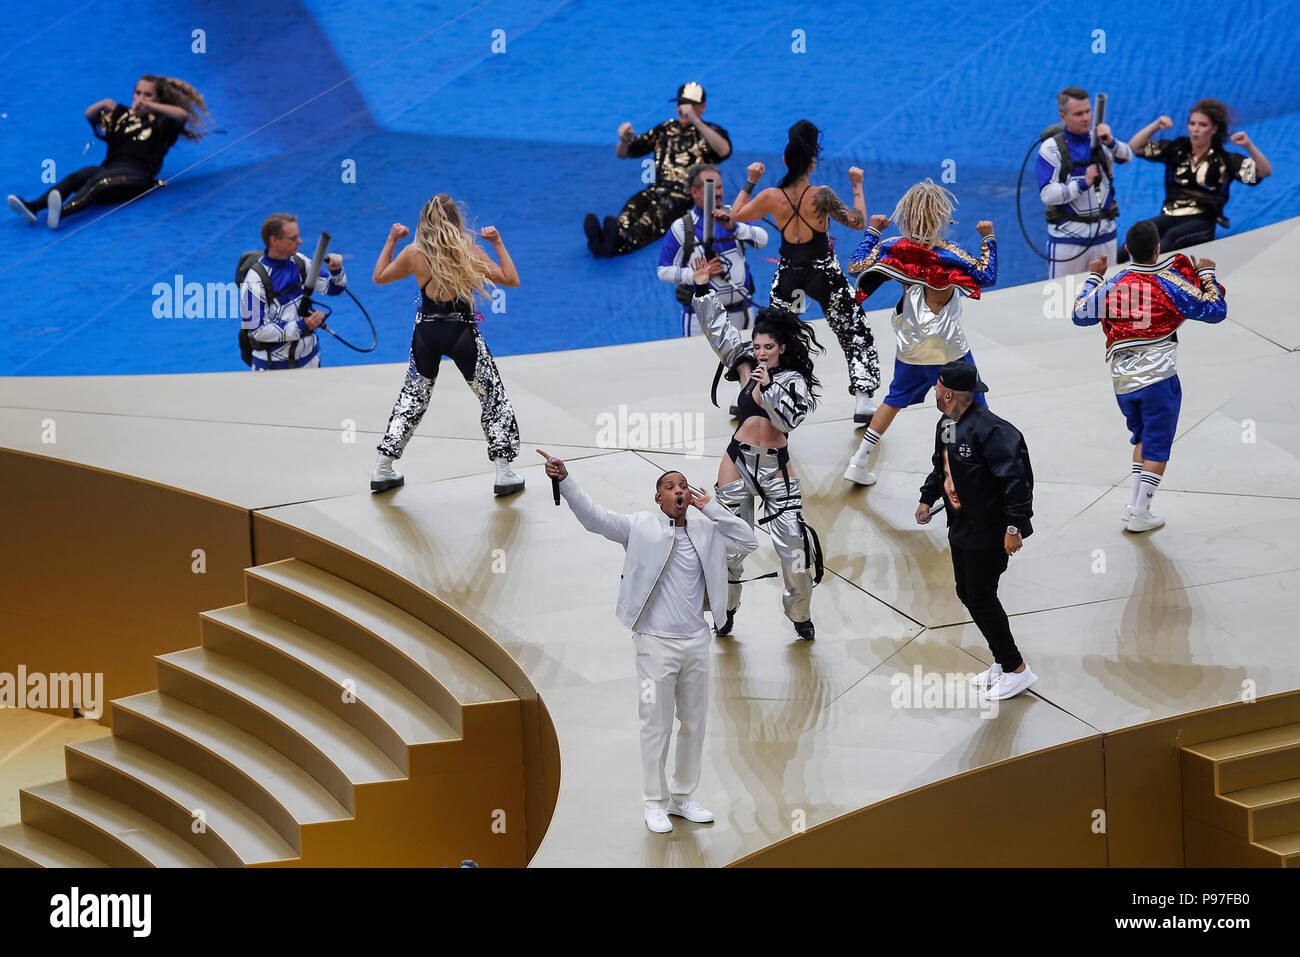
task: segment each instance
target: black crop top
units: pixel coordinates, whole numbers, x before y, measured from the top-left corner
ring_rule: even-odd
[[[767,417],[767,413],[756,401],[751,394],[756,381],[751,379],[741,390],[736,403],[737,413],[737,425],[738,429],[750,417]]]

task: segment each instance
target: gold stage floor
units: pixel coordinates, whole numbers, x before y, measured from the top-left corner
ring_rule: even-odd
[[[1037,480],[1034,534],[1003,578],[1001,592],[1018,643],[1040,680],[988,720],[978,706],[897,708],[896,678],[983,670],[989,652],[955,598],[942,521],[921,529],[913,521],[918,486],[928,467],[936,411],[919,405],[900,414],[873,460],[879,484],[859,490],[839,477],[857,442],[842,355],[822,321],[824,404],[792,438],[792,462],[802,481],[808,519],[821,533],[828,572],[814,599],[815,644],[797,643],[782,613],[776,579],[747,584],[734,639],[715,639],[709,738],[699,799],[718,815],[712,827],[679,824],[670,838],[650,834],[641,822],[635,668],[629,636],[612,616],[623,550],[583,531],[566,506],[556,509],[535,446],[560,454],[596,501],[622,512],[652,507],[654,477],[665,467],[679,468],[696,484],[711,485],[730,431],[727,415],[707,402],[714,361],[701,338],[509,358],[499,362],[523,431],[524,494],[496,501],[474,398],[447,366],[427,417],[401,462],[407,487],[379,497],[367,492],[375,445],[400,384],[403,366],[336,367],[299,375],[224,374],[0,380],[0,445],[150,479],[264,513],[389,567],[470,617],[517,659],[538,689],[556,724],[562,766],[559,801],[534,865],[724,865],[814,825],[927,784],[1030,753],[1178,714],[1300,688],[1295,618],[1300,581],[1300,430],[1295,420],[1300,318],[1288,287],[1300,266],[1300,219],[1207,246],[1227,290],[1230,318],[1217,326],[1189,322],[1180,333],[1181,420],[1170,466],[1156,500],[1168,526],[1138,537],[1119,528],[1129,480],[1127,436],[1111,390],[1100,329],[1075,327],[1055,306],[1048,282],[992,292],[965,307],[965,326],[994,410],[1025,432]],[[609,420],[636,423],[636,414],[678,413],[703,423],[702,456],[603,431]],[[871,313],[886,386],[894,354],[888,316]],[[0,811],[26,777],[0,763]],[[775,555],[762,535],[748,575],[775,570]],[[52,418],[57,441],[41,441]]]

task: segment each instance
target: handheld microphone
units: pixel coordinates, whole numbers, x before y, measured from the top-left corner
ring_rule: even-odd
[[[552,477],[551,480],[554,503],[557,507],[561,504],[560,483],[559,477]],[[550,461],[555,461],[554,457]]]
[[[306,317],[312,310],[311,294],[315,288],[331,237],[329,233],[323,231],[319,239],[309,267],[303,281],[303,294],[298,307],[298,313],[300,317]]]

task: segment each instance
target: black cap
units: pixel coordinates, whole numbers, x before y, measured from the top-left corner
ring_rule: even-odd
[[[981,392],[987,392],[988,388],[986,384],[979,380],[975,367],[969,363],[960,360],[947,363],[940,368],[939,377],[945,387],[958,391]]]
[[[675,102],[679,104],[685,103],[700,104],[705,103],[706,99],[704,88],[697,82],[691,81],[681,85],[678,90]]]

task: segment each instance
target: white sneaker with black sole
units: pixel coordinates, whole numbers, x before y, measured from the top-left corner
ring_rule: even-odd
[[[866,393],[859,393],[855,400],[855,413],[853,417],[856,429],[868,425],[878,408],[878,404]]]
[[[1016,696],[1036,682],[1038,676],[1026,665],[1023,672],[1004,672],[983,692],[986,698],[992,700],[1002,700]]]
[[[499,497],[510,495],[522,490],[525,484],[525,479],[512,471],[511,466],[511,461],[503,458],[494,459],[497,469],[494,485],[494,494]]]
[[[7,202],[10,208],[24,219],[27,225],[35,225],[37,221],[37,215],[17,196],[11,193],[7,198]]]
[[[57,229],[59,225],[61,216],[62,197],[59,190],[55,189],[50,191],[47,201],[47,224],[50,229]]]
[[[370,487],[372,492],[380,492],[402,486],[404,482],[404,475],[393,467],[394,459],[390,456],[380,455],[373,472]]]
[[[670,800],[666,809],[667,814],[677,816],[695,823],[712,823],[715,819],[713,813],[693,799],[689,799],[680,803],[675,800]]]
[[[669,820],[666,812],[663,807],[646,805],[644,814],[646,826],[654,833],[672,833],[673,825]]]
[[[1166,522],[1162,516],[1148,509],[1142,510],[1134,509],[1125,523],[1125,528],[1130,532],[1139,533],[1149,531],[1163,526]]]

